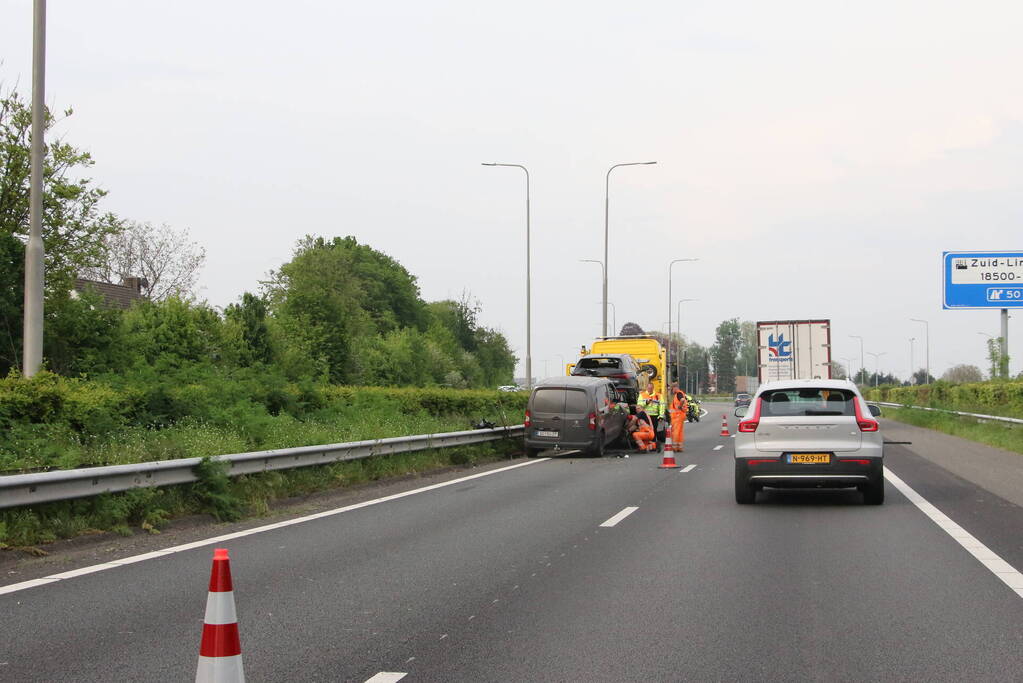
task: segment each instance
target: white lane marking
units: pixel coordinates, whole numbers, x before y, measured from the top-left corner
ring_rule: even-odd
[[[711,450],[717,451],[722,449],[723,447],[723,445],[717,445]]]
[[[680,473],[686,473],[691,471],[696,468],[697,464],[690,464],[680,470]]]
[[[627,507],[601,524],[600,527],[613,527],[637,510],[639,507]]]
[[[347,506],[279,522],[172,547],[77,569],[23,582],[0,587],[0,595],[11,593],[55,582],[164,556],[286,527],[359,509],[450,486],[471,480],[504,472],[550,460],[550,458],[537,458],[532,460],[415,489]]]
[[[369,679],[364,683],[395,683],[408,675],[404,672],[380,672]]]
[[[886,466],[884,470],[885,478],[926,515],[961,545],[980,562],[1023,599],[1023,574],[1010,565],[930,503],[896,475]]]

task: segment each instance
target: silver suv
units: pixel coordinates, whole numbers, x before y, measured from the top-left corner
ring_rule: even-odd
[[[876,417],[881,414],[879,407],[866,404],[854,383],[846,380],[819,380],[772,381],[761,386],[749,407],[737,407],[734,414],[741,419],[734,440],[736,502],[743,504],[754,503],[756,492],[765,488],[856,488],[862,491],[865,504],[882,504],[884,500],[883,440]]]

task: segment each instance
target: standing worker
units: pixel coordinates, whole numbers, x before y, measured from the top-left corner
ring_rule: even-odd
[[[644,391],[641,393],[637,402],[637,406],[643,409],[650,418],[655,434],[657,433],[658,427],[658,420],[663,417],[664,409],[661,395],[656,390],[653,383],[653,379],[650,378]]]
[[[684,428],[687,417],[688,409],[688,398],[683,390],[679,389],[677,382],[672,385],[670,409],[670,424],[673,446],[673,450],[677,452],[684,452]]]

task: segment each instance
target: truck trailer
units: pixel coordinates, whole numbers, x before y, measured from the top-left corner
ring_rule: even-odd
[[[830,320],[826,319],[808,320],[762,321],[757,323],[758,357],[758,378],[761,383],[771,381],[801,379],[828,379],[832,378]]]

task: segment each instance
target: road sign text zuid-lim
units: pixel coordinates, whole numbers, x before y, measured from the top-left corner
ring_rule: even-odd
[[[1023,251],[1011,252],[943,252],[943,309],[978,308],[1010,308],[1023,307]]]

